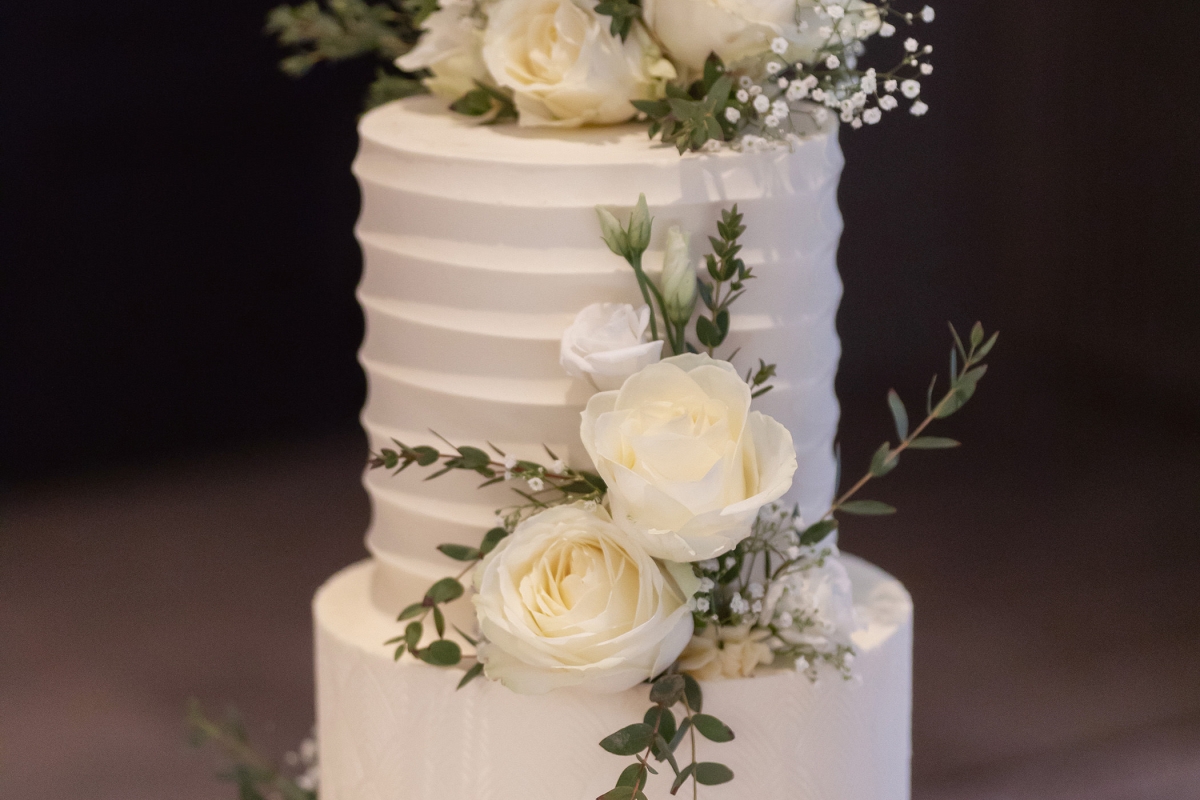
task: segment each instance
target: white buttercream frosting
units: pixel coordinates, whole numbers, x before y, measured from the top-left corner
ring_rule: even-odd
[[[433,667],[406,659],[396,663],[381,642],[397,633],[394,615],[377,609],[368,595],[376,565],[368,560],[340,572],[321,589],[315,601],[321,800],[372,800],[379,798],[458,800],[591,800],[611,788],[626,761],[602,751],[597,742],[607,734],[640,719],[649,705],[644,686],[608,696],[568,688],[537,696],[519,695],[499,684],[480,679],[456,692],[462,670]],[[698,758],[729,764],[737,778],[728,786],[703,788],[704,798],[760,798],[764,800],[907,800],[909,794],[912,604],[900,583],[860,559],[845,557],[864,628],[856,634],[855,679],[845,680],[830,670],[816,683],[793,671],[758,670],[758,678],[704,682],[704,710],[724,720],[737,734],[733,743],[698,742]],[[650,779],[649,797],[668,797],[670,768]]]

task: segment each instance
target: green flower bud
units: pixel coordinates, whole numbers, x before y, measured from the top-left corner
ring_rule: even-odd
[[[628,244],[631,252],[639,254],[645,251],[649,244],[650,240],[652,219],[649,214],[645,194],[641,194],[630,218],[628,233]]]
[[[599,218],[603,240],[614,253],[624,258],[628,258],[628,236],[614,215],[604,208],[598,207],[596,209]]]
[[[690,319],[696,302],[697,290],[697,277],[690,259],[688,234],[675,225],[667,231],[665,256],[661,284],[662,292],[667,318],[676,325],[685,325]]]

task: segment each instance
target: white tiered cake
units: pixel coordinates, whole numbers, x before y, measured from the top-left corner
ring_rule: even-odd
[[[790,149],[686,154],[648,142],[644,126],[552,131],[475,125],[451,115],[438,100],[424,97],[387,105],[364,116],[355,170],[364,197],[358,232],[366,263],[359,295],[368,323],[361,358],[371,386],[362,419],[373,448],[429,442],[429,428],[457,444],[483,446],[488,441],[521,458],[538,458],[545,444],[579,469],[589,465],[579,441],[580,413],[594,390],[559,367],[559,339],[578,311],[591,302],[639,302],[632,271],[601,240],[594,207],[628,208],[644,192],[656,223],[646,271],[661,268],[664,230],[673,223],[703,235],[714,231],[721,210],[736,202],[750,221],[742,255],[758,276],[733,314],[728,346],[779,364],[776,388],[755,404],[791,430],[799,464],[788,498],[812,521],[823,515],[835,487],[832,447],[839,412],[832,385],[840,351],[834,321],[841,290],[835,259],[841,224],[835,194],[842,161],[833,121]],[[365,479],[375,514],[366,542],[373,557],[334,576],[315,598],[322,800],[398,798],[453,800],[589,800],[609,789],[622,764],[596,742],[645,710],[645,691],[598,695],[567,688],[530,698],[483,680],[454,691],[462,672],[393,658],[383,641],[399,633],[395,615],[437,579],[458,571],[434,549],[440,542],[475,542],[511,495],[503,484],[477,492],[471,475],[452,474],[428,484],[413,469],[396,478],[377,470]],[[706,683],[706,703],[738,732],[721,756],[738,775],[736,783],[704,789],[704,796],[802,800],[903,800],[908,794],[912,603],[898,582],[864,562],[847,558],[855,602],[866,626],[855,635],[854,680],[831,675],[813,684],[801,673],[761,671],[756,678]],[[474,626],[469,604],[463,603],[451,620],[467,631]],[[651,797],[666,793],[659,775],[647,787]]]

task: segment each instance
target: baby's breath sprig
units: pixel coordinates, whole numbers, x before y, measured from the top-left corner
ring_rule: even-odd
[[[693,784],[693,798],[697,796],[698,785],[718,785],[731,781],[735,775],[726,765],[716,762],[697,762],[696,731],[713,742],[722,743],[734,740],[734,732],[717,717],[702,713],[703,699],[700,684],[690,675],[668,672],[651,681],[650,700],[654,705],[646,712],[642,722],[629,725],[606,737],[600,743],[601,747],[614,755],[635,757],[635,762],[623,770],[614,787],[596,800],[647,800],[644,791],[649,775],[658,773],[650,763],[651,756],[659,763],[666,761],[675,775],[670,792],[674,796],[690,778]],[[675,753],[686,737],[690,742],[690,762],[681,768]],[[684,718],[679,723],[671,709],[677,705],[682,706]]]

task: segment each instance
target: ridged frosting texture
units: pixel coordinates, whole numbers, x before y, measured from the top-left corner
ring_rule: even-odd
[[[607,696],[566,688],[540,696],[518,695],[498,684],[479,680],[456,692],[461,670],[436,668],[406,659],[396,663],[381,642],[398,631],[393,614],[381,612],[368,596],[376,563],[368,560],[343,570],[324,586],[315,599],[318,707],[322,800],[591,800],[609,789],[628,760],[612,756],[597,746],[602,737],[641,718],[649,704],[644,687]],[[760,672],[759,677],[704,683],[705,709],[731,725],[737,737],[727,744],[698,743],[699,760],[719,760],[734,769],[736,780],[723,786],[701,788],[704,800],[909,800],[912,606],[904,587],[881,571],[853,557],[846,557],[859,613],[868,626],[856,635],[855,679],[847,681],[830,672],[815,684],[793,672]],[[667,797],[669,767],[649,782],[648,796]]]
[[[359,357],[368,377],[369,397],[361,418],[373,448],[388,446],[393,437],[414,445],[433,442],[431,429],[457,443],[483,446],[487,440],[518,456],[546,460],[543,444],[581,468],[589,465],[579,439],[580,414],[593,390],[584,379],[567,377],[559,363],[560,337],[580,309],[597,302],[641,303],[633,273],[601,240],[594,206],[604,205],[623,215],[644,192],[655,220],[655,235],[645,260],[650,273],[660,269],[666,231],[673,223],[693,232],[697,250],[715,228],[721,210],[737,203],[748,224],[742,255],[759,276],[733,308],[730,336],[718,357],[742,348],[734,363],[744,372],[762,358],[778,364],[779,380],[755,405],[791,430],[800,464],[788,499],[799,503],[807,519],[818,518],[832,496],[835,467],[831,448],[839,413],[832,384],[840,351],[834,320],[842,289],[834,258],[842,225],[835,194],[843,161],[834,130],[820,131],[796,146],[767,152],[688,154],[648,143],[643,126],[540,132],[509,126],[479,127],[447,113],[433,97],[388,104],[367,114],[360,125],[361,147],[353,168],[363,194],[357,233],[365,260],[359,294],[368,330]],[[433,550],[441,542],[474,543],[513,496],[503,485],[477,492],[472,476],[455,473],[427,483],[416,467],[396,478],[378,470],[365,477],[374,512],[367,546],[385,565],[376,599],[384,604],[405,603],[454,565]]]

